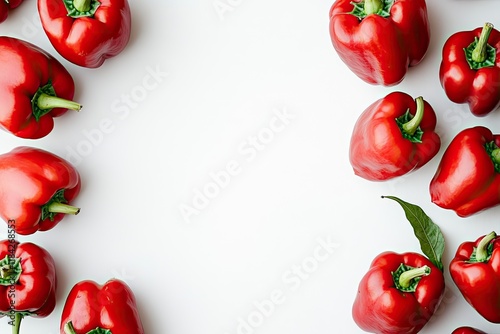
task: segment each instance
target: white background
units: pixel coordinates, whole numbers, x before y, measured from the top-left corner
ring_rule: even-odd
[[[361,333],[350,315],[358,284],[374,257],[384,251],[421,251],[401,208],[395,202],[380,199],[380,195],[394,195],[421,206],[442,229],[446,239],[445,267],[461,242],[471,240],[496,229],[500,207],[463,219],[430,203],[428,185],[446,146],[459,131],[473,125],[488,125],[494,133],[500,133],[499,110],[482,119],[471,116],[467,107],[449,102],[437,79],[443,43],[454,31],[475,29],[487,21],[500,25],[497,1],[427,1],[432,38],[426,57],[398,86],[389,88],[368,85],[353,75],[341,61],[331,45],[328,27],[329,11],[332,1],[220,0],[232,10],[216,11],[213,0],[132,0],[133,34],[125,51],[96,70],[80,68],[59,57],[41,29],[34,0],[26,0],[0,27],[1,34],[22,38],[42,47],[61,61],[74,77],[77,89],[75,99],[85,106],[80,113],[70,112],[57,120],[54,131],[42,140],[19,140],[8,133],[0,133],[1,153],[25,144],[42,148],[73,161],[81,175],[84,188],[74,204],[83,208],[77,217],[67,217],[51,231],[20,238],[21,242],[32,241],[47,249],[55,258],[59,281],[56,310],[46,319],[24,319],[22,333],[57,334],[64,300],[71,287],[80,280],[91,279],[101,283],[114,276],[125,280],[135,293],[147,334],[248,334]],[[358,116],[369,104],[397,89],[415,97],[422,95],[436,110],[443,145],[437,156],[422,169],[393,181],[373,183],[354,176],[348,160],[348,149],[352,128]],[[446,272],[447,291],[440,310],[421,333],[448,333],[462,325],[475,326],[489,333],[500,333],[500,326],[488,323],[466,303]],[[226,170],[228,164],[237,164],[236,173],[215,194],[211,174]],[[251,138],[261,135],[267,141],[252,149]],[[199,209],[187,219],[181,214],[180,207]],[[256,305],[268,305],[272,295],[275,303],[263,315]],[[196,194],[207,187],[211,198],[204,202]],[[276,112],[290,115],[286,123],[276,123]],[[322,241],[335,245],[328,254],[319,248]],[[3,319],[1,332],[8,332],[7,319]],[[279,125],[279,131],[269,132],[270,124]],[[305,266],[301,277],[292,269]]]

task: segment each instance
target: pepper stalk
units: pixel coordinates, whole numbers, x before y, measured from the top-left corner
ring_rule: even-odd
[[[475,258],[476,262],[486,262],[488,259],[490,255],[488,249],[490,242],[496,238],[498,236],[497,235],[494,231],[483,237],[477,246],[475,254]]]
[[[71,321],[68,321],[64,326],[64,333],[67,334],[77,334]],[[107,329],[97,328],[92,330],[85,334],[112,334],[111,330]]]
[[[493,24],[487,22],[483,27],[479,39],[476,37],[472,43],[468,47],[464,48],[465,58],[471,69],[476,70],[487,67],[491,67],[495,65],[496,55],[496,49],[492,46],[488,44],[488,40],[493,29]]]
[[[415,99],[416,105],[416,112],[414,116],[411,120],[406,123],[402,125],[404,131],[410,135],[414,135],[421,123],[424,115],[424,102],[423,97],[420,96]]]
[[[416,268],[411,267],[401,263],[397,270],[393,274],[393,278],[396,288],[401,291],[406,292],[415,292],[419,281],[420,281],[421,277],[429,275],[431,271],[430,267],[426,265]]]
[[[423,132],[420,127],[420,125],[423,119],[424,115],[425,106],[424,102],[423,97],[420,96],[415,99],[416,105],[416,110],[415,115],[411,115],[408,108],[407,112],[396,119],[398,125],[404,138],[409,140],[414,143],[421,143],[422,141]]]
[[[20,332],[20,328],[21,322],[24,317],[22,313],[18,312],[15,312],[14,319],[10,323],[12,326],[12,334],[19,334]]]
[[[83,108],[79,103],[61,98],[57,97],[53,86],[51,82],[50,82],[45,85],[39,88],[32,98],[31,100],[32,110],[33,115],[37,121],[43,116],[47,114],[54,108],[62,108],[72,110],[79,111]]]
[[[494,25],[488,22],[486,22],[481,32],[481,34],[475,48],[474,49],[472,53],[472,59],[474,62],[481,63],[485,61],[487,57],[487,52],[488,40]]]
[[[379,0],[365,0],[364,6],[364,10],[366,14],[366,15],[375,14],[379,12],[379,11],[383,9],[384,5],[383,1]]]
[[[64,188],[55,193],[48,203],[47,203],[41,207],[41,220],[49,219],[53,220],[56,214],[62,213],[63,214],[69,214],[76,215],[80,212],[80,208],[67,204],[66,205],[67,201],[64,196]]]
[[[91,8],[91,0],[74,0],[73,3],[74,9],[75,7],[78,11],[83,12],[89,11]]]

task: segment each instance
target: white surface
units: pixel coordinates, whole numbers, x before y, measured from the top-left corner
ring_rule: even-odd
[[[35,141],[18,139],[7,133],[0,133],[2,153],[22,144],[40,147],[73,161],[82,175],[83,189],[75,204],[83,208],[79,216],[66,218],[52,230],[19,239],[32,241],[49,250],[57,262],[59,280],[57,309],[46,319],[24,319],[22,333],[58,334],[60,316],[67,293],[76,282],[88,278],[102,283],[113,276],[124,279],[135,292],[146,331],[150,334],[246,334],[361,333],[351,318],[351,307],[359,282],[374,257],[383,251],[419,251],[419,245],[400,207],[394,202],[380,199],[380,195],[394,195],[421,206],[443,230],[447,244],[444,261],[447,266],[459,244],[496,229],[500,206],[464,220],[430,203],[428,186],[443,152],[453,136],[465,127],[482,124],[500,133],[499,111],[482,119],[471,117],[467,108],[449,102],[439,84],[438,73],[442,44],[452,33],[481,26],[485,21],[498,22],[497,1],[428,1],[432,38],[425,60],[410,71],[402,84],[391,88],[371,86],[356,78],[339,59],[331,45],[328,27],[328,13],[333,1],[237,0],[132,0],[133,38],[125,51],[96,70],[79,68],[62,59],[50,45],[37,18],[35,1],[27,1],[0,26],[1,34],[19,37],[38,45],[60,59],[74,77],[77,86],[76,99],[85,106],[81,113],[70,112],[56,121],[56,129],[46,138]],[[414,96],[422,95],[436,109],[443,146],[435,159],[417,172],[390,182],[372,183],[354,176],[348,161],[348,147],[353,123],[368,105],[396,89]],[[484,320],[465,302],[446,273],[447,291],[441,309],[421,333],[448,333],[462,325],[476,326],[489,333],[500,333],[500,327]],[[197,191],[213,187],[211,174],[230,168],[232,175],[220,191],[187,220],[180,213],[181,206],[193,206]],[[263,314],[256,305],[272,299],[273,306]],[[231,10],[218,14],[215,3],[225,3]],[[321,242],[331,243],[331,254],[320,250]],[[307,275],[297,275],[297,266],[310,271]],[[290,115],[285,121],[276,119],[278,113]],[[259,134],[266,143],[251,141]],[[250,318],[246,331],[238,327]],[[7,320],[3,319],[2,332],[6,332]],[[78,157],[68,155],[73,151],[80,152]],[[154,81],[151,72],[159,73]]]

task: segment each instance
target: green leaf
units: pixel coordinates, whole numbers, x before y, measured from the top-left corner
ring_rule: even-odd
[[[441,270],[443,270],[442,256],[444,252],[445,244],[444,237],[438,225],[433,222],[419,206],[406,202],[394,196],[381,196],[384,198],[392,199],[401,205],[405,213],[406,217],[412,226],[416,237],[419,240],[422,252],[426,255],[433,264]]]

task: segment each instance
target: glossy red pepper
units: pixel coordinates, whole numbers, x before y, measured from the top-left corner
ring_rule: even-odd
[[[472,113],[477,116],[483,116],[500,107],[500,32],[493,28],[488,22],[484,27],[469,31],[463,31],[453,34],[446,42],[443,48],[439,75],[441,84],[450,100],[459,104],[467,103]]]
[[[54,260],[46,250],[32,243],[20,243],[12,239],[0,241],[0,313],[10,318],[9,324],[12,325],[12,333],[15,334],[19,333],[20,325],[22,319],[27,316],[42,318],[51,314],[55,307],[56,303],[56,298],[57,280]]]
[[[40,149],[28,147],[18,147],[7,153],[0,155],[0,214],[1,218],[8,222],[14,222],[16,233],[23,235],[32,234],[39,230],[46,231],[51,229],[62,220],[65,214],[77,214],[80,209],[69,205],[79,193],[81,185],[79,173],[69,162],[51,153]]]
[[[54,124],[53,118],[61,116],[69,109],[80,110],[81,105],[70,101],[74,95],[74,82],[68,71],[54,58],[38,47],[25,41],[5,36],[0,36],[0,90],[0,126],[5,130],[19,137],[33,139],[44,137],[52,131]]]
[[[449,266],[450,274],[454,282],[468,303],[481,315],[487,320],[494,323],[500,323],[500,274],[499,270],[500,264],[500,239],[494,231],[489,234],[481,237],[474,242],[464,242],[458,248]]]
[[[330,12],[330,34],[333,45],[342,61],[360,78],[368,83],[389,86],[395,85],[401,82],[405,76],[409,67],[419,64],[426,54],[430,40],[430,30],[425,0],[337,0],[332,6]]]
[[[38,0],[38,9],[43,28],[54,48],[67,60],[82,67],[93,68],[100,67],[106,59],[116,56],[124,50],[130,38],[131,30],[131,14],[129,5],[127,0]]]
[[[500,204],[500,135],[495,135],[486,127],[479,126],[463,130],[455,136],[444,153],[435,175],[432,180],[429,187],[432,202],[445,209],[452,209],[461,217],[466,217],[486,209]]]
[[[443,296],[445,285],[443,273],[430,261],[422,255],[415,253],[407,253],[399,254],[391,252],[385,252],[376,257],[371,264],[369,270],[362,279],[359,285],[358,292],[352,310],[353,319],[361,329],[367,332],[389,334],[417,333],[424,327],[440,304]]]
[[[412,97],[405,93],[399,92],[393,92],[369,106],[359,117],[354,127],[351,139],[349,155],[351,164],[356,175],[372,181],[380,181],[390,179],[420,168],[433,158],[440,149],[440,137],[435,133],[436,121],[436,114],[430,105],[420,97],[414,101]]]
[[[486,333],[482,331],[475,328],[469,327],[461,327],[456,329],[451,333],[454,334],[486,334]]]
[[[112,279],[101,286],[95,282],[88,280],[77,283],[72,289],[69,294],[63,309],[60,330],[60,334],[144,334],[144,330],[136,304],[135,296],[129,286],[123,281],[116,279]]]
[[[4,22],[8,17],[9,13],[9,11],[18,7],[23,1],[24,0],[0,0],[0,23]]]

